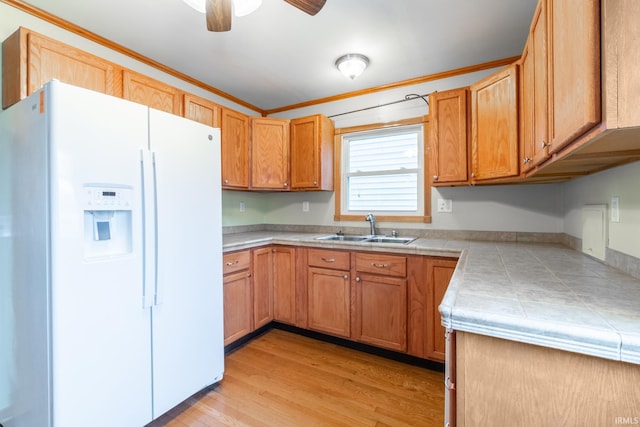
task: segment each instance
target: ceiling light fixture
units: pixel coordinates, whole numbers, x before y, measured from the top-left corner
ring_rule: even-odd
[[[238,17],[245,16],[253,12],[259,8],[262,4],[262,0],[233,0],[234,15]],[[201,13],[206,13],[206,0],[185,0],[183,1],[196,10]]]
[[[365,55],[359,54],[346,54],[337,59],[335,63],[336,66],[340,71],[343,75],[353,80],[361,74],[365,70],[369,63],[369,59]]]

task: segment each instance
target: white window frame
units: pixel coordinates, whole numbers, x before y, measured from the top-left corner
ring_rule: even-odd
[[[417,191],[417,199],[418,207],[417,211],[402,212],[398,211],[372,211],[379,221],[408,222],[431,222],[430,209],[430,183],[426,179],[428,167],[426,152],[426,117],[416,118],[387,124],[363,126],[336,130],[336,160],[338,160],[336,167],[336,185],[335,212],[334,219],[339,220],[362,220],[368,211],[348,210],[348,193],[347,180],[350,175],[348,171],[348,140],[365,135],[380,135],[398,133],[410,128],[414,128],[418,130],[419,141],[418,146]]]

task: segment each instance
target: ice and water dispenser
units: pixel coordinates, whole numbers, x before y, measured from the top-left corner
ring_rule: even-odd
[[[86,259],[125,255],[132,252],[132,223],[133,189],[129,187],[117,187],[86,185],[84,189],[84,251]]]

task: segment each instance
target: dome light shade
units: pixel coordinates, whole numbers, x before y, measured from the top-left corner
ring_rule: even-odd
[[[361,74],[369,64],[369,59],[365,56],[361,54],[347,54],[342,56],[336,60],[335,64],[342,74],[347,77],[353,80]]]

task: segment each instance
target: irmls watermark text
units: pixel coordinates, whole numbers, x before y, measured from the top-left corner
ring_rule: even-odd
[[[617,425],[640,425],[640,417],[636,416],[618,416],[614,418],[614,423]]]

